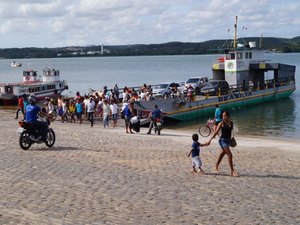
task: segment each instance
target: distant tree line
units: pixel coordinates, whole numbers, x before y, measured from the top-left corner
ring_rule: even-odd
[[[221,53],[222,49],[232,46],[232,40],[211,40],[209,41],[195,43],[187,42],[189,43],[181,42],[172,42],[160,44],[142,44],[130,45],[108,46],[104,46],[105,50],[104,52],[102,46],[74,46],[55,48],[36,48],[32,47],[26,48],[12,48],[0,49],[0,58],[14,59],[25,58],[44,58],[67,57],[78,57],[101,56],[128,56],[151,55],[182,55],[205,54]],[[300,36],[291,39],[283,38],[278,38],[268,37],[262,38],[256,37],[239,39],[237,43],[247,43],[250,41],[256,42],[257,47],[260,47],[266,50],[271,50],[271,51],[287,53],[294,52],[300,52]]]

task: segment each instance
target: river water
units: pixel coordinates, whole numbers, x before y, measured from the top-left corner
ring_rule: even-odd
[[[144,83],[151,84],[156,84],[162,82],[179,82],[186,81],[189,77],[198,76],[206,76],[211,77],[211,68],[212,64],[220,56],[216,55],[190,55],[186,56],[160,56],[116,57],[63,58],[47,59],[21,59],[15,61],[20,62],[24,65],[19,68],[13,68],[9,66],[12,60],[0,59],[0,82],[16,82],[22,80],[22,73],[23,69],[30,68],[38,70],[40,75],[43,68],[48,67],[54,68],[60,70],[62,79],[67,80],[69,86],[69,90],[63,93],[72,97],[77,90],[82,94],[89,92],[89,88],[98,89],[102,89],[105,85],[111,88],[117,83],[120,88],[127,86],[140,86]],[[278,101],[263,104],[252,107],[231,112],[231,116],[235,124],[235,129],[237,133],[242,135],[246,134],[267,136],[274,137],[284,137],[294,139],[299,139],[300,135],[300,92],[299,88],[300,80],[299,72],[300,64],[300,54],[268,54],[265,56],[273,62],[277,62],[291,64],[297,66],[296,77],[297,89],[290,98]],[[209,118],[200,118],[198,120],[183,122],[173,127],[175,129],[187,129],[193,131],[197,131],[198,125],[204,123]]]

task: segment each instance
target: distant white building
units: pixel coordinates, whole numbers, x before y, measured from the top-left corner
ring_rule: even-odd
[[[104,45],[102,43],[101,48],[101,54],[104,54]]]

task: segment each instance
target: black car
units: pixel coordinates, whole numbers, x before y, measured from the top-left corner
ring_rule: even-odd
[[[201,94],[204,95],[208,94],[209,95],[218,95],[218,94],[220,90],[221,94],[227,94],[229,89],[229,84],[224,80],[210,80],[206,86],[201,89]]]

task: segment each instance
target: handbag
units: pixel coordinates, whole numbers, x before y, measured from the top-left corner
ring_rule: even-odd
[[[234,137],[233,136],[230,140],[230,146],[232,147],[236,147],[237,145],[237,143]]]
[[[234,133],[233,131],[232,136],[230,140],[230,146],[232,147],[236,147],[237,145],[237,143],[234,137]]]

